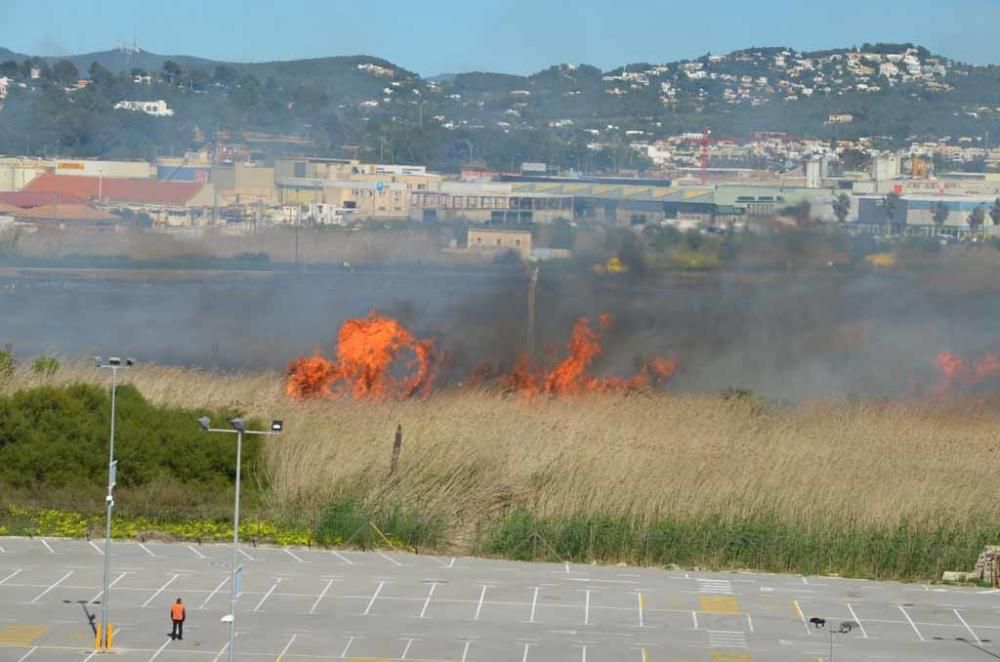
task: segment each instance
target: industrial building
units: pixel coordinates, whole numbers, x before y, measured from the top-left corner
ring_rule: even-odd
[[[66,194],[97,203],[104,207],[128,209],[148,214],[155,223],[176,226],[205,223],[211,220],[208,209],[218,204],[219,200],[211,184],[160,181],[155,179],[97,177],[45,174],[35,178],[24,190],[28,192],[46,194]]]
[[[477,228],[468,230],[467,245],[468,250],[498,254],[502,254],[511,251],[519,255],[522,260],[528,260],[532,253],[532,232],[525,230],[494,228]]]

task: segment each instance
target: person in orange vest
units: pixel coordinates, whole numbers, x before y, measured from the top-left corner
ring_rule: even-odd
[[[172,629],[171,638],[175,640],[183,640],[183,624],[186,618],[186,611],[181,598],[177,598],[176,603],[171,606],[170,614],[172,622]]]

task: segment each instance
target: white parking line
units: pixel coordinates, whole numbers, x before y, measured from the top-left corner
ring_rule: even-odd
[[[58,586],[64,581],[73,575],[74,571],[69,571],[69,572],[34,598],[34,599],[30,601],[30,604],[34,604],[43,597]]]
[[[380,581],[378,586],[371,598],[365,609],[364,614],[366,616],[370,614],[370,611],[378,597],[385,583],[384,581]]]
[[[693,629],[698,631],[699,627],[699,626],[697,618],[697,614],[693,609],[691,612],[693,624]]]
[[[381,551],[380,551],[376,553],[386,560],[398,566],[403,566],[404,564],[390,557]]]
[[[200,558],[203,559],[208,558],[199,551],[192,545],[188,544],[187,547],[189,549],[196,555]]]
[[[530,643],[524,643],[523,655],[522,656],[521,662],[527,662],[529,654],[529,650],[531,645]]]
[[[708,630],[709,640],[709,646],[713,648],[747,648],[746,634],[741,631],[728,631]]]
[[[350,636],[348,641],[340,656],[342,659],[346,659],[350,648],[355,638],[354,636]]]
[[[456,561],[456,557],[452,557],[448,565],[446,566],[449,568],[453,568]]]
[[[179,577],[179,574],[175,574],[162,586],[149,598],[140,606],[146,607],[158,596],[171,584]]]
[[[799,604],[797,600],[792,600],[793,604],[803,626],[808,635],[812,636],[812,631],[807,622]]]
[[[94,657],[98,654],[98,651],[93,651],[85,658],[84,658],[83,662],[88,662]]]
[[[408,638],[407,643],[401,655],[400,660],[407,660],[407,655],[414,640],[412,638]]]
[[[467,662],[468,653],[471,642],[470,640],[465,641],[462,655],[461,662]]]
[[[323,598],[329,590],[335,580],[330,579],[326,585],[323,590],[319,595],[309,611],[310,614],[314,614],[316,609],[320,603]]]
[[[16,569],[15,571],[1,580],[0,581],[0,585],[4,584],[6,582],[22,572],[24,570],[22,569]]]
[[[1,545],[0,548],[0,553],[6,553],[6,551]]]
[[[436,582],[432,582],[427,596],[424,603],[419,617],[423,620],[426,616],[425,615],[431,601],[433,595],[435,591],[437,584]]]
[[[330,550],[331,554],[348,565],[355,565],[355,563],[348,558],[342,554],[335,550]]]
[[[587,646],[582,644],[581,649],[581,662],[586,662],[587,658]]]
[[[17,660],[17,662],[23,662],[31,655],[37,650],[37,646],[32,648],[31,648],[27,653]]]
[[[755,632],[751,614],[748,612],[746,615],[747,619],[747,623],[748,629],[751,632]]]
[[[857,615],[850,603],[847,603],[847,606],[850,613],[855,622],[858,624],[859,628],[864,639],[868,639],[867,633],[861,620]]]
[[[591,589],[585,589],[584,621],[584,625],[589,625],[590,619],[590,607]]]
[[[976,641],[977,645],[982,645],[982,642],[977,635],[961,615],[957,609],[953,609],[956,616],[961,622]]]
[[[109,584],[109,588],[113,588],[116,584],[128,574],[127,572],[123,572],[112,582]],[[104,592],[103,589],[88,603],[92,605],[96,603],[102,596]]]
[[[478,621],[483,607],[484,601],[488,587],[487,585],[483,585],[473,620]]]
[[[281,578],[279,576],[274,584],[261,599],[259,603],[254,607],[253,611],[258,612],[263,605],[270,596],[278,586],[281,582]]]
[[[534,589],[530,615],[528,623],[534,623],[538,598],[540,587],[535,586]]]
[[[173,640],[169,637],[160,648],[153,654],[151,658],[149,658],[149,662],[153,662],[171,642]]]
[[[252,561],[256,560],[254,558],[242,549],[241,548],[237,550],[242,556],[248,560]]]
[[[156,558],[156,556],[145,544],[140,542],[138,546],[152,558]]]
[[[228,640],[221,650],[217,654],[213,661],[214,662],[218,662],[226,652],[229,646]]]
[[[897,605],[898,608],[904,616],[909,623],[921,642],[925,641],[924,637],[920,632],[916,625],[906,611],[901,605]]]
[[[207,606],[208,602],[212,599],[231,578],[227,575],[215,588],[207,597],[200,606],[199,609],[203,609]]]
[[[104,551],[101,547],[97,545],[95,541],[92,540],[88,542],[99,554],[103,556],[104,555]]]
[[[55,552],[54,550],[44,538],[39,538],[39,540],[46,548],[50,553],[54,554]]]
[[[286,547],[287,548],[283,548],[283,551],[290,556],[295,560],[300,563],[304,563],[303,559],[298,556],[291,551],[291,550]]]
[[[640,628],[644,627],[644,596],[642,592],[637,592],[638,614],[638,625]]]
[[[291,638],[276,659],[276,662],[282,662],[285,654],[286,654],[293,644],[298,634],[292,634]]]

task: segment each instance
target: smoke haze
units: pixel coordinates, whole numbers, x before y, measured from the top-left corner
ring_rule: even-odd
[[[585,271],[543,269],[537,290],[536,357],[545,362],[562,353],[575,319],[609,313],[613,323],[602,335],[604,350],[592,369],[599,375],[628,375],[655,355],[676,355],[682,367],[672,383],[675,389],[706,391],[740,388],[783,399],[871,394],[890,395],[932,390],[935,356],[943,350],[975,354],[995,349],[1000,325],[1000,297],[991,291],[962,295],[925,288],[916,277],[893,273],[819,271],[784,273],[723,272],[695,277],[667,276],[641,279],[595,275]],[[129,272],[131,277],[0,276],[0,343],[11,342],[19,359],[47,352],[70,357],[112,353],[131,354],[143,361],[232,370],[282,369],[293,359],[320,349],[330,356],[339,326],[347,319],[364,316],[373,309],[397,318],[417,336],[432,338],[444,357],[438,384],[461,383],[484,361],[504,372],[525,351],[528,275],[520,267],[326,270],[303,274],[282,272],[238,273],[215,272],[212,277]]]

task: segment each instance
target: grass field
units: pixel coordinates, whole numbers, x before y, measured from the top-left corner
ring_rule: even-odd
[[[345,541],[369,516],[397,540],[460,552],[475,552],[521,558],[556,557],[581,561],[656,563],[928,579],[945,569],[969,569],[983,545],[1000,540],[1000,509],[992,480],[1000,466],[999,412],[986,401],[807,402],[793,407],[774,406],[748,398],[660,394],[534,400],[482,390],[444,390],[428,399],[364,403],[342,400],[297,404],[284,397],[280,374],[209,375],[190,370],[142,366],[126,376],[153,404],[237,408],[260,419],[283,418],[287,432],[266,442],[263,462],[269,485],[259,496],[258,517],[305,523],[319,541]],[[67,366],[48,379],[19,371],[0,391],[41,383],[94,382],[103,376],[83,364]],[[403,425],[404,445],[399,472],[389,477],[389,462],[396,424]]]

